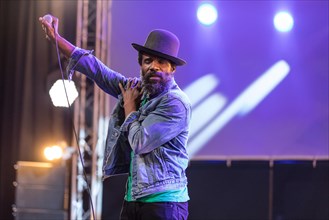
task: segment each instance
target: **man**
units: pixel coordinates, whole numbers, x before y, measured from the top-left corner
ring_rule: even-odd
[[[58,19],[52,15],[52,25],[42,18],[39,19],[48,39],[54,43],[57,41],[60,50],[69,60],[68,71],[74,69],[84,74],[95,82],[105,92],[117,98],[118,102],[114,108],[110,119],[103,164],[104,178],[119,174],[128,173],[127,187],[121,214],[121,219],[187,219],[188,213],[188,202],[187,180],[185,172],[188,164],[188,157],[186,148],[188,136],[191,107],[187,97],[180,89],[173,78],[177,66],[185,65],[185,61],[177,57],[179,46],[179,39],[172,33],[165,30],[153,30],[148,36],[144,46],[133,43],[132,47],[138,51],[138,60],[141,69],[140,78],[128,79],[122,75],[110,69],[89,52],[74,46],[58,34]]]

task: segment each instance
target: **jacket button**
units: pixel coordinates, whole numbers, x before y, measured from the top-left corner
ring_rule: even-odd
[[[118,132],[114,132],[114,136],[117,137],[118,137]]]

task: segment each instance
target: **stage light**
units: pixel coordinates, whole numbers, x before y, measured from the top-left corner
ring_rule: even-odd
[[[200,5],[197,11],[197,17],[199,21],[203,24],[208,26],[214,23],[217,19],[217,11],[215,7],[211,4],[207,3]]]
[[[276,14],[273,21],[276,29],[281,32],[288,32],[293,28],[294,22],[293,18],[290,13],[286,12],[280,12]]]
[[[71,105],[78,96],[78,92],[75,85],[73,81],[65,80],[63,85],[63,80],[60,79],[55,82],[49,91],[49,94],[51,98],[53,105],[57,107],[69,107],[69,105]],[[65,88],[64,86],[65,83]],[[67,93],[67,98],[66,96]]]
[[[44,154],[47,160],[53,160],[62,158],[63,154],[63,149],[59,146],[54,146],[50,147],[46,147],[44,150]]]

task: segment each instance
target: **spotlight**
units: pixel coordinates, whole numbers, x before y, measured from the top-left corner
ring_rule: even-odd
[[[51,98],[53,105],[57,107],[69,107],[69,105],[71,105],[78,96],[78,92],[75,85],[73,81],[65,80],[64,81],[60,79],[55,82],[49,91],[49,94]],[[64,86],[65,83],[65,88]],[[67,98],[66,96],[67,93]],[[68,102],[67,100],[68,97]]]
[[[214,23],[217,19],[217,11],[215,7],[212,4],[206,3],[200,5],[197,11],[197,16],[200,22],[203,24],[208,26]]]
[[[63,154],[63,149],[59,146],[54,146],[50,147],[46,147],[44,150],[44,154],[47,160],[51,160],[51,161],[53,160],[62,158]]]
[[[276,14],[273,21],[276,29],[281,32],[288,32],[293,28],[294,22],[293,18],[290,13],[286,12],[283,11]]]

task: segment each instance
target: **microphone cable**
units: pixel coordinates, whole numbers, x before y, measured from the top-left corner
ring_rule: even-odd
[[[73,129],[74,137],[77,144],[78,151],[79,157],[82,167],[84,177],[85,183],[86,181],[88,195],[90,202],[90,207],[91,205],[93,219],[96,220],[95,216],[94,207],[91,194],[91,188],[88,182],[87,173],[86,175],[85,167],[85,163],[84,165],[82,154],[80,149],[78,136],[76,130],[73,119],[72,114],[72,109],[70,105],[67,90],[65,84],[65,80],[63,71],[61,63],[60,54],[58,45],[57,34],[54,29],[55,37],[55,41],[57,57],[61,74],[63,84],[66,98],[69,110],[69,111],[71,114],[71,121]],[[72,68],[72,70],[73,70],[80,60],[80,58]],[[67,72],[66,74],[66,75],[68,79]]]

